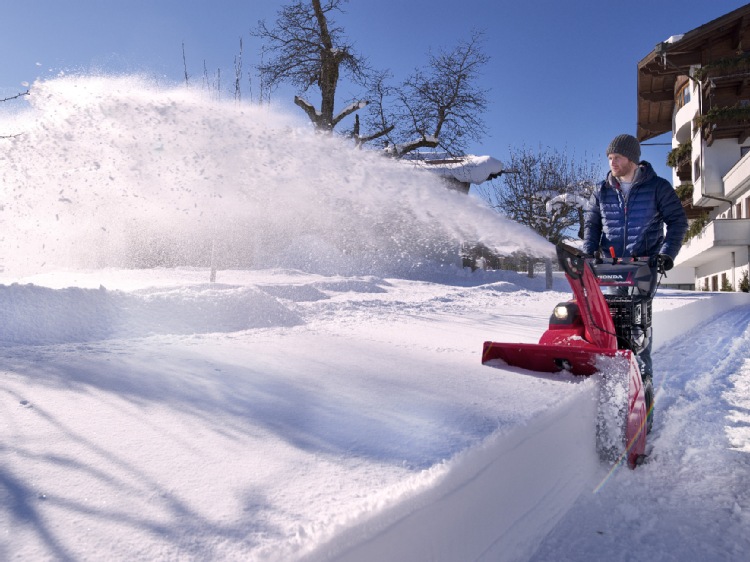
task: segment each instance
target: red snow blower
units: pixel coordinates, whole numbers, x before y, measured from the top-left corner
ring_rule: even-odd
[[[538,344],[484,342],[482,364],[499,367],[512,366],[533,371],[549,373],[564,372],[586,376],[600,373],[599,406],[597,421],[597,451],[603,460],[613,463],[625,458],[632,469],[645,458],[646,439],[653,396],[651,381],[642,381],[637,355],[646,347],[651,336],[651,301],[656,291],[656,266],[647,258],[592,258],[567,245],[557,245],[558,260],[573,290],[574,300],[557,304],[551,316],[548,330],[542,334]],[[614,287],[613,294],[604,295],[600,287]]]

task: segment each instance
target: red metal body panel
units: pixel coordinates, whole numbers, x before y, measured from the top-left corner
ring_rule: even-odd
[[[647,409],[641,375],[636,359],[630,351],[623,351],[629,355],[629,390],[626,429],[626,446],[628,466],[635,469],[640,457],[645,455],[647,431]]]
[[[591,375],[597,372],[597,358],[622,356],[627,359],[627,372],[604,373],[605,376],[628,376],[628,395],[625,448],[628,463],[633,469],[641,455],[645,454],[647,413],[641,376],[635,355],[630,350],[618,350],[614,324],[607,302],[599,287],[598,281],[589,264],[584,260],[572,254],[567,258],[566,276],[572,288],[581,316],[567,324],[551,323],[537,344],[496,342],[486,341],[483,348],[482,363],[491,365],[498,359],[508,365],[538,372],[552,373],[564,370],[579,375]]]
[[[617,341],[614,324],[606,301],[599,287],[598,281],[590,266],[585,261],[581,278],[575,279],[566,273],[567,278],[573,290],[574,295],[582,314],[585,328],[585,339],[596,347],[608,349],[617,349]]]
[[[614,356],[618,350],[597,348],[587,343],[583,346],[543,344],[504,343],[492,342],[487,341],[484,345],[483,358],[482,362],[486,364],[495,359],[500,359],[508,365],[539,372],[553,373],[565,370],[577,375],[591,375],[598,371],[595,365],[597,357],[603,355]]]

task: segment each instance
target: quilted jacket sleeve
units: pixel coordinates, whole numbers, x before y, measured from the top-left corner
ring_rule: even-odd
[[[584,212],[584,229],[583,252],[587,254],[593,255],[600,247],[602,231],[602,219],[599,201],[601,185],[595,189],[590,198]]]

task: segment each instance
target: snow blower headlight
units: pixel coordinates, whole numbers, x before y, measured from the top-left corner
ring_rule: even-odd
[[[571,325],[581,323],[579,309],[576,303],[572,302],[563,302],[554,307],[550,320],[550,324],[559,325]]]
[[[556,319],[561,320],[568,320],[571,316],[569,309],[567,304],[559,304],[554,308],[553,313]]]

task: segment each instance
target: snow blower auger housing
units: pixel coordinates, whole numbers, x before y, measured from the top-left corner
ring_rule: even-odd
[[[562,244],[557,247],[558,260],[573,290],[574,300],[557,304],[550,318],[549,326],[537,344],[484,342],[482,364],[501,367],[508,365],[532,371],[553,373],[565,371],[585,376],[601,373],[602,379],[599,388],[599,409],[597,421],[597,450],[603,460],[617,462],[626,457],[629,467],[634,468],[645,457],[648,407],[637,356],[646,347],[651,336],[651,301],[656,289],[656,268],[647,258],[620,259],[587,257],[575,248]],[[616,287],[612,294],[604,295],[600,287]]]

